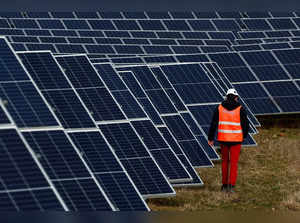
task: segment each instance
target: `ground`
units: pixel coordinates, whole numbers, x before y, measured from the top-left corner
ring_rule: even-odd
[[[267,212],[284,211],[300,212],[300,120],[299,116],[282,116],[278,117],[260,118],[263,127],[259,128],[259,133],[254,137],[258,144],[257,147],[242,148],[239,165],[239,175],[235,194],[231,194],[220,192],[220,184],[221,175],[220,162],[216,162],[214,168],[200,168],[198,171],[205,184],[203,187],[189,188],[177,188],[175,197],[168,198],[152,199],[148,200],[147,202],[152,210],[173,210],[180,211],[233,210],[246,211],[255,210]]]

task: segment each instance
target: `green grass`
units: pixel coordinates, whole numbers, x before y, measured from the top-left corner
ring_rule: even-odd
[[[147,200],[147,202],[152,210],[169,210],[184,211],[231,210],[245,211],[254,210],[274,212],[275,211],[300,211],[300,128],[295,128],[272,126],[269,126],[259,129],[260,133],[254,136],[259,145],[256,147],[243,148],[241,153],[239,165],[239,175],[235,194],[229,194],[220,192],[221,180],[221,171],[220,162],[215,163],[215,168],[200,168],[198,171],[205,184],[203,187],[191,188],[176,188],[176,197]]]

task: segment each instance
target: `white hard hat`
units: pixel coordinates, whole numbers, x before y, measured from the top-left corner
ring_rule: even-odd
[[[227,95],[231,94],[237,96],[238,96],[238,94],[236,90],[232,88],[233,89],[228,89],[227,93],[225,94]]]

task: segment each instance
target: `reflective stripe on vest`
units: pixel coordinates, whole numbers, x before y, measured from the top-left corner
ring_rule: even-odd
[[[243,134],[240,121],[240,112],[241,106],[233,110],[229,111],[226,109],[221,105],[219,105],[219,115],[218,136],[218,141],[229,142],[242,142],[243,140]]]

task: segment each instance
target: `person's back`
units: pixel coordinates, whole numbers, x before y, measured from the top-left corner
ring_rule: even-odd
[[[233,89],[229,89],[226,96],[226,100],[216,107],[211,123],[208,135],[208,144],[213,146],[216,131],[218,128],[218,134],[217,139],[220,144],[222,156],[222,190],[228,189],[233,192],[235,185],[237,177],[237,166],[240,152],[241,148],[241,144],[248,134],[249,128],[249,124],[246,112],[243,108],[238,101],[238,96],[237,92]],[[228,176],[229,163],[230,161],[230,176]]]

